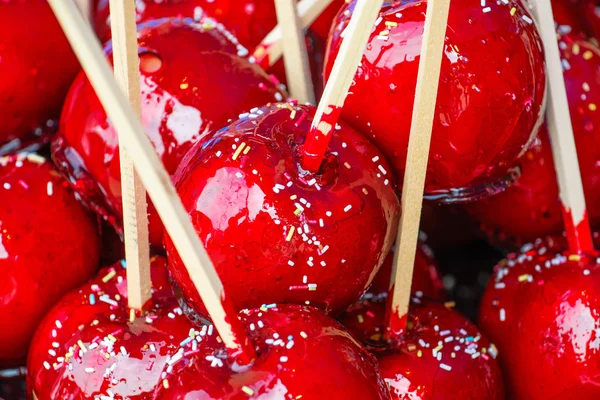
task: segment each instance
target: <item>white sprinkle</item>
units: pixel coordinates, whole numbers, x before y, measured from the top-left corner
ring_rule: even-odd
[[[93,373],[95,371],[94,368],[90,367],[86,368],[85,367],[85,372],[88,373]]]
[[[487,13],[491,11],[491,7],[486,7],[482,9],[483,13]]]
[[[505,321],[506,317],[506,313],[504,308],[501,308],[500,311],[500,316],[499,314],[500,321]]]
[[[289,260],[288,263],[289,266],[294,266],[295,265],[293,261]]]
[[[319,222],[320,227],[324,227],[324,225],[323,218],[322,220],[320,217]]]
[[[384,175],[388,173],[387,172],[383,167],[382,165],[378,165],[378,168]]]
[[[499,282],[494,285],[494,287],[497,289],[504,289],[506,285],[505,284],[504,282]]]
[[[440,363],[440,368],[441,368],[447,371],[451,371],[452,369],[452,367],[443,363]]]
[[[583,272],[584,275],[586,276],[590,275],[590,271],[587,269],[586,268]]]
[[[283,362],[284,363],[288,361],[288,357],[286,356],[281,356],[280,358],[280,362]]]
[[[373,157],[372,160],[373,162],[377,162],[379,159],[379,157],[377,156]]]
[[[352,205],[348,204],[350,205],[348,205],[344,208],[344,212],[348,212],[351,208],[352,210]]]
[[[329,211],[327,211],[326,214],[326,216],[331,217],[332,215],[333,214]]]

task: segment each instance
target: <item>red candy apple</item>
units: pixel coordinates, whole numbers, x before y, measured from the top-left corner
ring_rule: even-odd
[[[149,137],[169,173],[173,173],[184,155],[192,145],[242,112],[255,106],[282,99],[283,95],[263,71],[235,54],[241,47],[228,39],[230,35],[221,28],[204,25],[200,26],[179,20],[163,20],[140,27],[139,44],[142,97],[142,122]],[[59,134],[53,144],[53,158],[77,191],[91,207],[121,231],[122,222],[119,153],[116,133],[85,75],[81,74],[72,86],[62,114]],[[162,226],[155,212],[150,209],[150,238],[153,245],[161,246]],[[105,51],[111,55],[110,43]]]
[[[600,292],[600,270],[596,254],[578,255],[565,250],[563,238],[548,238],[524,247],[519,254],[512,254],[496,266],[496,275],[489,285],[483,299],[480,311],[480,323],[483,331],[497,344],[510,398],[533,400],[566,398],[579,399],[594,399],[600,397],[600,387],[598,379],[600,375],[600,366],[597,361],[600,356]]]
[[[456,400],[471,399],[504,400],[504,387],[499,365],[496,360],[497,350],[479,331],[475,326],[464,317],[440,304],[432,302],[423,302],[415,297],[408,316],[408,329],[404,335],[391,341],[382,339],[384,317],[386,309],[385,298],[366,299],[350,308],[344,316],[342,323],[377,354],[382,375],[390,389],[392,400]]]
[[[0,366],[18,363],[26,356],[29,343],[36,327],[42,317],[63,294],[84,282],[94,274],[99,262],[100,242],[96,221],[75,198],[66,183],[47,161],[37,154],[21,154],[0,158],[0,324]]]
[[[9,0],[0,2],[0,26],[2,31],[0,38],[0,110],[0,155],[41,142],[47,141],[47,136],[54,131],[61,107],[70,85],[79,69],[79,65],[67,41],[46,0]]]
[[[478,0],[452,2],[443,60],[426,186],[426,197],[450,202],[478,198],[501,190],[515,176],[509,169],[517,158],[522,155],[541,124],[545,97],[545,73],[541,41],[531,17],[519,2],[488,2],[484,8]],[[371,37],[341,116],[358,130],[374,141],[391,161],[400,176],[404,171],[426,8],[426,1],[387,2]],[[326,79],[342,42],[342,33],[348,25],[355,1],[339,13],[330,40],[326,64]]]
[[[38,400],[49,400],[57,398],[90,399],[127,398],[133,400],[198,398],[219,400],[228,399],[301,398],[307,400],[319,400],[325,392],[332,399],[348,399],[355,395],[362,399],[386,400],[388,391],[378,372],[375,360],[338,323],[312,308],[290,305],[243,312],[241,317],[257,350],[258,358],[250,365],[241,367],[230,358],[212,325],[194,327],[182,314],[168,288],[164,258],[152,259],[153,299],[143,315],[131,315],[127,308],[125,271],[119,264],[103,270],[95,280],[65,297],[44,320],[36,334],[35,351],[31,353],[28,366],[28,391],[36,393]]]
[[[238,308],[251,308],[270,303],[304,303],[336,313],[351,305],[369,285],[388,253],[394,238],[400,208],[392,186],[390,168],[379,151],[367,140],[343,123],[332,134],[330,150],[322,169],[317,175],[300,169],[301,149],[315,113],[315,107],[277,104],[253,110],[228,127],[221,130],[202,146],[196,146],[186,157],[175,178],[180,197],[230,296]],[[200,313],[203,309],[200,298],[170,240],[166,237],[169,266],[173,277],[193,309]]]
[[[600,3],[596,0],[581,0],[582,5],[580,11],[587,25],[588,31],[589,36],[598,40],[600,37]]]
[[[484,230],[498,241],[521,244],[549,234],[559,233],[563,230],[562,210],[550,144],[546,128],[540,134],[540,138],[521,160],[522,175],[518,182],[503,193],[473,204],[468,208],[474,217],[482,223]],[[600,223],[600,163],[600,113],[597,109],[600,105],[600,51],[594,45],[575,35],[563,35],[560,39],[562,57],[565,68],[564,73],[579,161],[588,208],[588,215],[593,226],[598,227]]]

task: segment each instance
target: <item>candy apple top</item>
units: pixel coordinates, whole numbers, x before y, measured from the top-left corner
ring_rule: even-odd
[[[97,278],[77,291],[66,296],[43,321],[36,335],[28,366],[28,388],[41,400],[67,397],[74,400],[119,398],[140,399],[180,399],[202,393],[205,399],[224,400],[242,398],[259,399],[269,395],[281,398],[319,400],[324,392],[331,393],[331,399],[348,399],[354,394],[368,400],[384,400],[388,398],[387,388],[378,373],[376,362],[338,323],[312,308],[289,305],[280,307],[273,305],[256,310],[242,312],[241,318],[260,354],[253,364],[242,367],[230,358],[212,325],[194,326],[183,316],[170,292],[164,259],[155,257],[152,261],[153,299],[142,315],[131,315],[126,305],[126,288],[125,271],[120,263],[101,271]]]
[[[139,43],[142,101],[142,122],[149,137],[169,173],[173,173],[185,153],[193,144],[245,110],[273,101],[281,100],[284,96],[264,72],[236,54],[246,52],[227,31],[217,25],[197,25],[186,20],[164,19],[139,26]],[[122,214],[119,154],[117,136],[88,79],[81,73],[71,88],[61,118],[59,134],[53,143],[53,158],[61,170],[84,200],[120,232],[122,228]],[[160,246],[162,238],[162,225],[155,212],[151,209],[150,238],[153,245]],[[111,47],[109,42],[105,51],[110,57]]]
[[[92,276],[98,267],[100,248],[99,232],[94,217],[77,201],[65,182],[49,163],[38,154],[20,154],[0,157],[0,326],[0,365],[8,366],[25,358],[29,343],[39,320],[63,294],[84,282]]]
[[[0,26],[3,32],[0,37],[0,110],[0,155],[6,154],[33,144],[39,141],[47,141],[47,136],[55,130],[55,121],[58,117],[68,89],[79,69],[79,65],[67,41],[46,0],[5,0],[0,3]]]
[[[500,194],[468,206],[469,211],[481,222],[486,232],[500,242],[523,244],[546,235],[560,233],[563,229],[562,210],[549,138],[546,129],[542,129],[538,140],[521,161],[522,176],[517,183]],[[600,157],[600,114],[597,110],[600,105],[600,50],[594,45],[575,34],[560,35],[561,55],[565,66],[564,75],[577,150],[589,217],[593,227],[600,227],[600,171],[598,161]]]
[[[330,152],[320,173],[312,174],[300,168],[301,147],[309,131],[315,111],[314,107],[279,103],[245,113],[235,122],[215,134],[209,141],[198,145],[188,153],[174,179],[182,201],[230,296],[239,309],[257,307],[266,303],[288,303],[307,304],[333,312],[341,311],[354,302],[369,285],[390,249],[396,231],[399,206],[394,190],[390,168],[379,151],[366,139],[342,122],[332,133]],[[165,237],[171,274],[194,310],[203,313],[201,300],[169,238]]]
[[[600,355],[600,337],[598,329],[600,325],[600,270],[596,254],[580,255],[566,251],[564,238],[548,237],[523,247],[521,251],[510,255],[496,266],[495,276],[490,282],[482,300],[479,319],[482,329],[498,346],[508,391],[511,399],[545,399],[567,397],[587,399],[598,398],[600,394],[597,378],[600,374],[600,368],[596,361]]]
[[[449,202],[473,199],[497,192],[516,176],[509,169],[518,157],[524,153],[541,124],[544,110],[546,81],[541,40],[531,17],[519,2],[488,2],[484,7],[479,0],[466,0],[452,2],[443,59],[426,185],[426,197]],[[369,42],[341,116],[379,146],[401,176],[404,170],[426,9],[426,1],[386,2]],[[342,33],[348,25],[355,2],[351,2],[338,16],[329,41],[325,75],[327,80],[342,41]]]
[[[382,375],[390,388],[392,400],[448,400],[479,399],[504,400],[504,387],[500,370],[497,360],[497,349],[479,331],[476,327],[463,316],[441,304],[414,298],[408,317],[408,330],[401,337],[388,340],[382,335],[386,305],[385,297],[366,298],[349,309],[341,320],[356,337],[363,340],[368,347],[377,354]]]

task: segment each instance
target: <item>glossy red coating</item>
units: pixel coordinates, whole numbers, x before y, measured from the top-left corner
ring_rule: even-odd
[[[21,153],[0,158],[0,327],[0,366],[9,366],[23,360],[26,356],[30,341],[38,322],[62,295],[86,281],[94,274],[99,265],[100,241],[96,220],[76,199],[66,183],[48,162],[38,155]]]
[[[0,4],[0,110],[0,155],[41,142],[47,142],[49,136],[53,131],[68,89],[79,69],[79,65],[67,41],[46,0],[3,0]]]
[[[563,238],[546,238],[524,247],[519,253],[513,253],[497,265],[495,276],[490,282],[483,298],[479,316],[481,329],[497,344],[510,398],[516,400],[525,399],[529,400],[563,398],[594,399],[600,397],[600,366],[597,361],[600,354],[600,337],[598,329],[600,325],[600,268],[598,264],[597,254],[578,255],[564,250],[566,246]]]
[[[253,50],[277,24],[277,17],[273,0],[142,0],[136,1],[137,21],[144,22],[163,17],[186,17],[200,20],[205,15],[216,19],[235,35],[242,44]],[[337,12],[344,5],[344,0],[334,0],[331,4],[314,23],[312,28],[321,40],[326,40],[332,22]],[[109,0],[99,0],[95,15],[95,28],[98,35],[102,40],[110,39]]]
[[[442,300],[446,298],[446,294],[439,270],[439,268],[432,251],[425,243],[420,242],[416,254],[413,276],[413,287],[411,291],[427,298]],[[385,259],[384,263],[374,279],[368,291],[371,294],[376,296],[389,291],[393,266],[394,250],[391,251]]]
[[[349,399],[354,393],[362,399],[384,400],[388,398],[387,389],[378,372],[375,359],[354,340],[340,324],[312,308],[290,305],[243,312],[241,319],[259,353],[259,357],[251,366],[241,367],[229,358],[212,325],[194,327],[182,314],[170,292],[164,259],[152,259],[152,274],[155,290],[152,303],[143,316],[137,315],[132,321],[126,306],[126,288],[125,271],[120,264],[102,270],[95,280],[66,296],[42,322],[35,339],[35,350],[29,358],[28,391],[35,391],[39,400],[66,398],[73,400],[117,397],[134,400],[159,399],[169,400],[197,398],[218,400],[280,398],[322,399],[322,393],[331,393],[331,399]]]
[[[476,0],[452,2],[444,53],[426,184],[426,197],[447,202],[466,201],[486,196],[499,191],[515,178],[515,172],[509,168],[524,153],[542,122],[546,85],[541,41],[530,16],[520,2],[488,2],[485,8]],[[343,118],[377,144],[391,161],[399,175],[403,174],[406,157],[426,8],[426,1],[396,2],[385,3],[379,24],[374,30],[344,106]],[[341,43],[341,34],[348,24],[355,1],[339,14],[328,47],[325,76],[327,80]]]
[[[598,40],[600,37],[600,3],[596,0],[581,0],[582,5],[581,10],[581,14],[585,20],[587,27],[589,36]]]
[[[500,242],[523,244],[549,234],[559,233],[564,229],[561,205],[549,138],[545,127],[539,138],[523,158],[520,163],[522,174],[518,182],[501,194],[467,206],[469,210],[476,219],[480,221],[486,233]],[[562,35],[560,41],[564,64],[569,66],[564,73],[580,167],[590,222],[594,228],[600,227],[600,139],[600,71],[600,50],[589,42],[575,35]]]
[[[283,99],[284,95],[261,69],[235,54],[243,49],[229,40],[230,34],[218,27],[205,24],[201,26],[173,19],[150,23],[140,28],[139,40],[141,61],[142,119],[146,132],[169,173],[174,173],[185,153],[199,140],[250,108]],[[86,202],[120,232],[122,228],[122,215],[119,156],[117,136],[85,75],[80,74],[71,88],[61,118],[59,134],[52,145],[53,158],[59,168]],[[156,248],[161,246],[163,226],[151,206],[150,211],[150,241]],[[110,55],[110,43],[105,50]]]
[[[382,340],[382,330],[386,307],[384,298],[364,299],[349,310],[342,320],[343,324],[372,350],[377,354],[382,375],[390,388],[392,400],[462,400],[467,399],[504,400],[504,386],[497,355],[497,348],[487,340],[474,325],[463,316],[439,303],[431,302],[424,302],[418,298],[413,299],[408,317],[408,329],[405,334],[392,342]]]
[[[316,108],[280,103],[252,111],[228,127],[221,130],[203,145],[197,145],[187,156],[174,179],[185,207],[224,284],[226,291],[240,309],[272,303],[309,304],[333,313],[341,311],[354,302],[369,285],[392,246],[400,209],[392,185],[390,168],[379,151],[363,137],[345,124],[333,131],[329,156],[321,174],[311,174],[300,169],[301,151]],[[171,274],[193,309],[201,314],[203,309],[200,298],[169,238],[165,237]]]

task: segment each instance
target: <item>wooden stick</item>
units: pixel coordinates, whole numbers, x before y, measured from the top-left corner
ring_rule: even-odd
[[[91,22],[92,18],[92,0],[75,0],[82,14],[88,22]]]
[[[238,362],[249,361],[255,357],[254,349],[249,342],[247,335],[238,318],[230,299],[225,296],[222,284],[206,251],[197,236],[194,228],[169,176],[144,131],[140,121],[115,81],[112,70],[106,59],[101,46],[90,27],[81,16],[73,2],[62,0],[48,0],[85,72],[92,84],[112,123],[120,133],[120,139],[127,149],[137,149],[133,158],[134,165],[144,184],[191,277],[224,343],[232,355],[238,357]]]
[[[419,228],[425,182],[441,67],[450,4],[450,0],[428,0],[427,8],[414,103],[401,202],[402,210],[397,238],[397,249],[394,256],[394,269],[392,275],[392,286],[388,317],[388,326],[391,334],[398,334],[405,331],[410,299],[413,272],[419,234]]]
[[[375,22],[383,4],[383,0],[358,0],[349,23],[345,31],[345,35],[331,73],[330,78],[326,86],[304,146],[302,164],[303,168],[315,173],[319,171],[321,164],[326,152],[331,137],[330,133],[335,126],[341,114],[341,110],[361,60]]]
[[[253,55],[257,62],[266,69],[276,63],[283,55],[282,31],[280,26],[278,25],[263,39],[261,43],[254,52]],[[297,6],[297,12],[300,19],[300,25],[302,29],[307,29],[334,0],[301,0]]]
[[[149,239],[146,197],[146,192],[142,183],[135,171],[127,150],[119,140],[123,219],[127,275],[128,303],[130,308],[141,310],[146,302],[151,299],[151,288]],[[130,1],[116,0],[110,0],[110,6],[114,71],[115,77],[124,94],[128,97],[130,105],[136,113],[138,118],[141,118],[140,82],[135,3]]]
[[[275,0],[278,23],[282,31],[282,37],[284,56],[284,62],[290,95],[301,103],[307,103],[316,104],[314,89],[312,81],[308,56],[304,34],[298,17],[297,4],[296,0]]]
[[[560,53],[557,41],[553,12],[550,0],[534,0],[534,10],[537,15],[537,20],[545,51],[549,88],[549,99],[547,113],[548,126],[563,208],[563,217],[570,249],[581,253],[593,250],[593,245],[578,160],[563,73]]]

